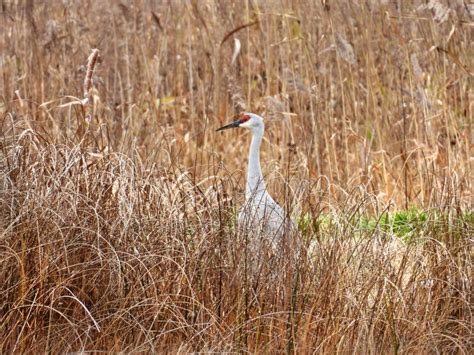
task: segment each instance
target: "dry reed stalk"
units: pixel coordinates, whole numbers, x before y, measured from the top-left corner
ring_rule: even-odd
[[[87,60],[86,74],[85,77],[83,87],[83,93],[84,97],[83,104],[87,105],[89,101],[89,92],[92,86],[93,82],[93,76],[95,67],[99,60],[99,50],[95,47],[90,55]]]
[[[336,32],[335,35],[335,45],[337,52],[343,60],[352,65],[356,64],[356,57],[352,46],[341,34]]]

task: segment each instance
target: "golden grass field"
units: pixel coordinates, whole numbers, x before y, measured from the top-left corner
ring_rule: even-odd
[[[0,13],[0,253],[0,353],[188,353],[192,352],[261,353],[434,353],[469,354],[474,347],[474,310],[472,177],[474,41],[474,6],[463,0],[272,1],[13,1],[1,2]],[[298,227],[305,255],[275,276],[269,264],[254,276],[247,268],[248,237],[235,228],[236,214],[243,201],[250,134],[242,129],[216,133],[216,129],[244,110],[264,116],[266,129],[261,160],[270,193],[291,215]],[[85,84],[88,58],[96,47],[100,53],[90,82]]]

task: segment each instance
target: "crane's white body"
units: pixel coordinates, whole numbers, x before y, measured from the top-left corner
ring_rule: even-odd
[[[285,215],[285,211],[278,205],[268,193],[260,165],[260,148],[264,132],[264,126],[263,119],[257,116],[260,119],[255,121],[259,124],[250,125],[250,123],[248,128],[252,131],[252,139],[249,152],[247,177],[245,197],[245,203],[239,214],[238,222],[240,227],[247,231],[251,230],[271,240],[273,244],[278,243],[284,233],[284,229],[287,224],[287,219]]]
[[[275,248],[279,245],[284,235],[288,232],[288,228],[292,228],[291,220],[286,216],[285,212],[273,199],[268,193],[261,169],[260,162],[260,148],[264,133],[264,122],[262,117],[252,113],[243,113],[240,119],[220,129],[239,127],[243,127],[249,129],[252,134],[252,139],[249,152],[247,177],[245,199],[245,203],[242,207],[238,219],[239,228],[256,236],[259,246],[262,239],[270,242],[271,247]]]

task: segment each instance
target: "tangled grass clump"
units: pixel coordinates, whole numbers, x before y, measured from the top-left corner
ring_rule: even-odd
[[[368,348],[374,351],[455,350],[467,352],[472,341],[470,329],[472,322],[470,291],[472,287],[472,221],[453,211],[444,219],[442,210],[422,212],[422,216],[438,214],[436,218],[423,217],[423,231],[402,239],[397,231],[401,214],[391,218],[385,212],[368,220],[367,210],[379,207],[374,199],[356,196],[320,223],[308,223],[301,230],[308,261],[298,266],[297,276],[284,272],[277,279],[264,270],[255,278],[245,269],[246,240],[233,226],[236,198],[221,178],[208,179],[208,185],[192,182],[189,173],[164,170],[159,173],[146,169],[147,163],[136,156],[111,153],[95,156],[76,145],[58,145],[42,142],[33,131],[12,137],[4,146],[2,164],[8,170],[3,179],[2,202],[4,213],[2,239],[2,349],[15,352],[110,351],[236,351],[245,349],[255,352],[282,350],[330,352],[349,347],[361,352]]]

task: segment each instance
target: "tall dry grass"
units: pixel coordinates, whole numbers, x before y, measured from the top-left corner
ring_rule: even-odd
[[[0,339],[2,353],[103,351],[208,352],[366,352],[469,353],[473,347],[472,158],[472,7],[462,1],[397,2],[373,1],[363,3],[299,1],[241,2],[64,2],[46,3],[12,1],[1,5],[0,104],[1,234],[1,294]],[[290,267],[277,278],[266,267],[256,276],[248,273],[246,262],[247,238],[235,229],[235,214],[242,201],[248,136],[239,131],[223,137],[213,130],[242,109],[261,113],[266,119],[266,138],[261,156],[270,191],[298,222],[307,258],[296,267]],[[412,206],[423,210],[423,215],[403,239],[382,223],[385,213]],[[92,85],[84,85],[86,61],[94,47],[100,50],[100,63],[95,67]]]

